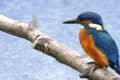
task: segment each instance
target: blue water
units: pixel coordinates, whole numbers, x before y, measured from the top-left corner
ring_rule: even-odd
[[[67,20],[72,18],[76,18],[78,14],[83,12],[86,11],[91,11],[99,13],[102,17],[104,22],[105,27],[112,36],[116,42],[118,46],[120,46],[120,42],[119,44],[120,38],[120,29],[119,24],[120,26],[120,9],[119,0],[91,0],[0,0],[0,14],[4,15],[13,19],[19,20],[25,22],[30,22],[32,17],[32,15],[34,15],[38,16],[39,20],[39,30],[47,34],[60,43],[64,44],[77,51],[81,53],[81,54],[84,53],[79,44],[78,37],[79,28],[78,25],[65,25],[61,23],[65,20]],[[57,80],[84,80],[79,78],[79,72],[76,71],[65,65],[58,62],[53,58],[33,49],[32,50],[31,44],[30,42],[25,40],[8,34],[3,32],[0,32],[0,80]]]

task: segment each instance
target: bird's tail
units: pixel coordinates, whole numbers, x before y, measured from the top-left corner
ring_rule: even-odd
[[[120,55],[119,55],[117,64],[113,66],[111,66],[119,75],[120,73]]]

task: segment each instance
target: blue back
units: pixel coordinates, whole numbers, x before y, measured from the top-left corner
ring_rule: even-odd
[[[119,61],[118,63],[119,52],[118,54],[118,49],[115,42],[112,38],[107,31],[103,30],[105,31],[99,31],[92,29],[88,29],[89,35],[90,33],[93,37],[96,47],[101,51],[102,51],[103,54],[105,54],[109,62],[111,67],[112,67],[113,69],[116,64],[118,67]]]

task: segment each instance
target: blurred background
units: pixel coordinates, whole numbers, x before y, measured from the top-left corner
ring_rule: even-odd
[[[104,23],[105,27],[112,36],[116,42],[118,46],[120,46],[120,42],[119,44],[120,38],[120,21],[120,6],[119,4],[120,2],[117,0],[70,0],[0,0],[0,14],[11,18],[17,20],[25,22],[30,22],[32,18],[32,14],[38,16],[39,22],[39,30],[42,32],[47,34],[60,43],[64,44],[77,51],[81,53],[82,54],[84,54],[84,52],[79,44],[78,36],[79,30],[79,26],[77,25],[66,25],[61,23],[65,20],[66,20],[77,17],[79,14],[85,11],[91,11],[96,12],[102,16]],[[28,41],[18,37],[16,37],[0,31],[0,80],[57,80],[88,80],[86,79],[80,79],[79,76],[79,72],[78,72],[67,66],[58,62],[53,58],[33,49],[32,49],[31,45],[33,45]]]

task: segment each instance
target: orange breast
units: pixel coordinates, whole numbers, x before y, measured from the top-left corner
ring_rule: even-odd
[[[81,29],[79,34],[80,42],[83,48],[88,55],[95,60],[98,65],[103,66],[107,66],[109,64],[108,61],[102,52],[97,48],[96,47],[96,46],[93,40],[92,35],[90,35],[88,34],[86,29]]]

